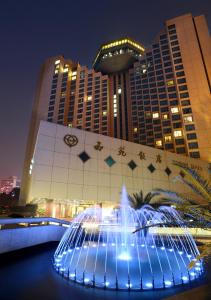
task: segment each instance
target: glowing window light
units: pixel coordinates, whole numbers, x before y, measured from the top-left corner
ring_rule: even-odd
[[[193,122],[193,118],[190,114],[190,116],[184,116],[183,118],[185,123]]]
[[[115,246],[115,243],[110,244],[113,246]]]
[[[162,146],[162,140],[157,140],[156,142],[156,146],[160,146],[158,147]]]
[[[121,94],[122,93],[122,89],[120,88],[118,88],[118,94]]]
[[[173,80],[169,80],[168,82],[167,80],[167,86],[170,86],[174,85],[174,81]]]
[[[182,135],[182,131],[180,130],[175,130],[174,133],[174,137],[181,137]]]
[[[105,286],[109,286],[110,284],[111,283],[106,281],[104,284]]]
[[[101,245],[104,247],[107,245],[104,243]]]
[[[197,262],[196,265],[196,266],[200,266],[201,264]]]
[[[163,119],[168,119],[169,118],[168,114],[163,114]]]
[[[154,244],[153,246],[152,244],[151,248],[155,248]]]
[[[188,253],[187,257],[190,258],[193,256],[189,254]]]
[[[172,247],[171,249],[169,249],[170,252],[174,252],[173,251]]]
[[[87,283],[91,280],[89,278],[85,278],[84,281],[86,283]]]
[[[53,73],[58,74],[58,70],[54,70],[56,71]]]
[[[197,274],[194,272],[190,272],[191,277],[192,276],[195,276]]]
[[[172,136],[170,135],[164,137],[165,142],[171,142],[172,140]]]
[[[74,272],[73,274],[72,272],[70,275],[71,278],[74,278],[75,276]]]
[[[165,285],[167,286],[171,286],[172,284],[172,282],[170,281],[165,281]]]
[[[142,243],[141,247],[145,247],[144,243],[143,245]]]
[[[72,74],[72,76],[76,76],[77,75],[77,71],[73,71]]]
[[[96,246],[96,244],[93,244],[94,249]]]
[[[130,283],[129,285],[127,282],[126,287],[128,288],[132,288],[133,285]]]
[[[183,254],[183,251],[181,251],[177,252],[181,255]]]
[[[159,118],[159,113],[157,112],[152,114],[153,119],[158,118]]]
[[[177,107],[172,107],[171,109],[171,113],[178,113],[179,112],[179,108]]]
[[[93,100],[92,99],[92,96],[88,96],[87,99],[89,101]]]
[[[103,116],[107,116],[107,111],[103,111]]]
[[[56,60],[55,62],[55,66],[56,65],[60,63],[60,60]]]
[[[63,71],[63,73],[67,73],[69,69],[68,68],[64,68]]]
[[[165,250],[165,247],[161,247],[161,250]]]
[[[71,80],[76,80],[76,76],[72,76]]]
[[[195,270],[200,271],[201,270],[200,267],[196,267]]]
[[[135,128],[133,129],[134,133],[137,133],[138,129],[139,128]]]

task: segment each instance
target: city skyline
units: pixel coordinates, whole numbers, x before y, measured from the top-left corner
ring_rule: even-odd
[[[3,144],[1,152],[0,161],[1,168],[0,173],[0,178],[14,174],[20,177],[22,168],[30,117],[37,76],[40,66],[47,57],[63,53],[67,58],[79,60],[81,64],[90,66],[94,58],[93,55],[102,43],[121,37],[123,35],[130,35],[145,46],[153,42],[154,34],[159,31],[152,28],[162,28],[164,21],[182,14],[191,12],[194,15],[206,13],[209,29],[211,24],[211,8],[208,1],[204,1],[197,3],[199,1],[191,1],[191,9],[188,9],[188,2],[181,8],[181,3],[176,2],[169,7],[168,14],[161,11],[153,20],[147,21],[147,16],[150,16],[149,4],[144,4],[145,10],[145,14],[140,11],[140,19],[135,12],[140,5],[134,0],[134,5],[129,11],[128,22],[123,23],[113,30],[112,24],[116,24],[115,13],[118,9],[117,4],[113,4],[114,9],[109,20],[110,24],[107,24],[106,13],[101,16],[101,28],[95,29],[93,19],[90,15],[97,15],[97,12],[103,8],[103,4],[95,5],[93,11],[89,7],[83,20],[87,25],[86,30],[79,28],[76,34],[73,29],[72,46],[66,37],[68,32],[72,33],[71,22],[71,15],[70,22],[67,27],[62,21],[57,28],[55,23],[51,29],[47,21],[49,18],[44,18],[45,6],[40,18],[41,23],[36,29],[41,36],[35,35],[36,46],[32,57],[28,57],[31,37],[29,35],[28,28],[22,35],[22,40],[26,34],[26,38],[24,41],[29,43],[21,46],[17,43],[17,50],[12,57],[11,64],[7,60],[3,61],[4,69],[8,71],[4,73],[2,82],[4,87],[2,95],[1,124]],[[26,17],[26,12],[29,11],[29,7],[17,17],[18,10],[16,6],[17,12],[14,8],[10,13],[13,19],[6,31],[11,35],[11,29],[15,30],[14,26],[16,22],[23,27],[24,21],[30,23],[30,28],[35,28],[35,13],[39,11],[37,6],[35,11]],[[64,42],[61,42],[61,33],[58,40],[52,36],[53,29],[60,31],[63,27]],[[9,7],[5,4],[4,18],[2,18],[3,25],[7,24],[6,18]],[[126,16],[127,12],[127,5],[125,4],[123,11],[119,12],[119,16]],[[42,45],[42,38],[47,37],[48,44]],[[8,88],[9,79],[12,80],[13,89]],[[160,1],[160,7],[167,5],[167,1]],[[40,26],[46,24],[43,35]],[[52,4],[51,10],[55,12],[56,7]],[[2,35],[6,44],[7,34]],[[133,22],[132,14],[138,18]],[[46,35],[47,30],[51,32],[50,36]],[[29,22],[28,16],[32,16],[31,21]],[[8,52],[5,46],[2,51]],[[12,66],[16,71],[11,73]],[[106,11],[110,9],[108,7],[104,7]],[[11,99],[14,99],[14,104],[12,105]],[[10,42],[8,48],[12,45],[11,40]],[[93,33],[89,37],[88,32]],[[88,49],[83,46],[89,45]],[[30,76],[27,75],[30,69]],[[84,48],[89,51],[83,51]],[[79,6],[75,8],[79,10]],[[73,16],[73,20],[77,17]],[[12,40],[14,43],[14,35]],[[20,16],[23,16],[21,21]],[[81,36],[80,31],[83,33]],[[41,51],[42,53],[36,54]]]

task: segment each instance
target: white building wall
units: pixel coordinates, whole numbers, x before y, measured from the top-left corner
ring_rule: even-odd
[[[143,190],[144,193],[150,192],[154,188],[159,188],[177,191],[178,192],[191,194],[191,190],[181,183],[173,181],[173,178],[179,174],[180,169],[172,164],[174,160],[199,168],[204,175],[208,175],[208,163],[204,161],[193,159],[180,155],[133,143],[97,134],[73,128],[69,128],[64,126],[41,121],[34,153],[30,187],[27,202],[37,199],[44,198],[58,200],[78,201],[82,200],[86,202],[111,204],[118,203],[122,185],[125,184],[129,194]],[[78,139],[78,144],[72,147],[65,144],[63,139],[66,134],[75,135]],[[104,161],[109,155],[117,162],[110,168]],[[84,151],[90,156],[89,160],[83,163],[78,155]],[[132,160],[138,165],[133,171],[129,168],[128,164]],[[99,140],[104,148],[100,151],[96,150],[94,147]],[[120,147],[124,147],[126,156],[118,155]],[[156,168],[152,174],[147,167],[151,164]],[[164,170],[168,167],[172,172],[169,177]],[[144,153],[146,159],[140,159],[139,154],[140,152]],[[156,161],[158,154],[161,158],[161,163]]]

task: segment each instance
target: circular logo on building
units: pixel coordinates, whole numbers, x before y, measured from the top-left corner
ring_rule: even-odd
[[[78,141],[78,138],[74,135],[70,135],[68,134],[64,136],[64,140],[65,144],[69,146],[69,147],[73,147],[73,146],[77,145]]]

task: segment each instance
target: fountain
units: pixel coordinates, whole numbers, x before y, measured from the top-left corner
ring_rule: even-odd
[[[129,204],[126,190],[123,186],[121,200],[121,204],[119,208],[107,210],[97,206],[87,209],[76,217],[68,228],[58,246],[54,256],[54,265],[56,270],[63,276],[80,284],[107,289],[116,289],[139,290],[163,288],[168,288],[176,285],[188,283],[199,277],[203,269],[201,261],[196,263],[194,268],[189,271],[188,264],[195,259],[199,252],[193,239],[176,210],[170,207],[162,206],[158,210],[154,210],[151,206],[147,205],[138,210],[131,208]]]

